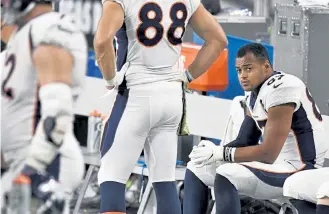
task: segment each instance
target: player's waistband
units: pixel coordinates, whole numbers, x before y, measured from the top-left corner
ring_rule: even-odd
[[[182,82],[178,81],[155,81],[153,82],[146,83],[140,84],[134,84],[129,86],[130,92],[133,93],[143,93],[141,94],[150,93],[155,93],[159,94],[164,93],[170,94],[174,93],[178,93],[182,92]]]

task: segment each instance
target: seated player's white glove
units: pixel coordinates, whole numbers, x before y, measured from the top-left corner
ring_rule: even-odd
[[[210,164],[217,161],[222,161],[223,157],[224,147],[220,146],[217,146],[212,142],[208,140],[202,140],[199,144],[198,146],[195,146],[189,156],[191,158],[191,162],[196,165],[202,166],[205,165]]]

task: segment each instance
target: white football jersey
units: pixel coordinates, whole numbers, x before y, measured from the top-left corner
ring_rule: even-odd
[[[0,69],[1,73],[4,69],[5,59],[6,54],[6,50],[3,50],[0,54],[0,65],[1,71]]]
[[[113,0],[122,6],[125,14],[124,24],[116,35],[118,48],[117,49],[117,70],[126,73],[127,86],[132,85],[148,83],[159,81],[167,81],[178,80],[181,71],[177,63],[181,53],[182,38],[189,20],[200,4],[200,0],[159,0],[155,1],[145,0]],[[123,64],[127,65],[122,69]]]
[[[244,120],[245,116],[245,112],[244,103],[246,99],[246,96],[236,96],[232,101],[230,108],[229,118],[226,127],[223,137],[223,141],[220,145],[225,145],[231,142],[236,139],[239,133],[240,128]]]
[[[268,80],[263,83],[257,95],[253,93],[249,96],[248,95],[247,104],[252,116],[260,130],[264,133],[264,129],[268,118],[268,110],[272,107],[288,103],[295,103],[296,105],[295,111],[292,119],[291,130],[282,149],[276,162],[287,161],[298,168],[303,167],[304,163],[312,164],[318,167],[323,165],[324,156],[329,146],[319,110],[314,101],[310,93],[303,82],[298,78],[292,75],[281,72],[276,72]]]
[[[37,73],[32,61],[32,54],[34,49],[38,46],[44,44],[52,45],[64,48],[73,56],[74,62],[72,74],[73,85],[72,90],[75,100],[81,89],[87,67],[87,43],[85,37],[74,24],[69,16],[65,16],[55,12],[50,12],[34,18],[30,21],[16,30],[8,43],[6,51],[4,67],[1,72],[2,78],[2,94],[1,99],[2,111],[1,124],[2,150],[4,152],[27,146],[30,142],[33,136],[35,128],[40,117],[40,103],[38,99],[38,88]]]

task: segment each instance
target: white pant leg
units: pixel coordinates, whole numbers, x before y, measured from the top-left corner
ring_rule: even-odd
[[[177,155],[177,147],[178,139],[177,132],[182,116],[183,111],[182,92],[182,86],[180,82],[164,82],[157,84],[153,84],[152,90],[153,92],[150,105],[150,117],[151,129],[149,133],[148,140],[146,143],[144,152],[147,165],[150,175],[151,182],[175,181],[175,174]]]
[[[296,171],[294,167],[289,164],[268,164],[257,162],[249,162],[247,163],[229,163],[222,165],[217,168],[216,173],[221,175],[227,178],[236,188],[240,194],[248,196],[257,199],[275,199],[283,197],[283,184],[287,177]]]
[[[201,167],[198,167],[190,161],[187,165],[187,169],[188,169],[192,172],[206,185],[212,187],[214,186],[214,182],[216,174],[216,169],[221,165],[226,163],[224,162],[215,162],[211,164],[205,165]]]
[[[145,159],[149,172],[149,177],[151,182],[156,182],[175,181],[175,174],[177,154],[177,130],[173,131],[162,131],[152,134],[151,135],[144,148]]]
[[[323,183],[322,184],[318,190],[317,193],[317,199],[321,199],[327,197],[329,197],[329,179],[327,179],[327,181]],[[329,174],[328,173],[326,174],[327,178],[329,178]],[[328,166],[327,169],[329,170]]]
[[[134,87],[135,88],[127,89],[122,93],[118,93],[115,100],[113,107],[104,127],[101,142],[101,165],[98,174],[98,183],[100,184],[107,181],[113,181],[125,184],[127,181],[143,149],[150,127],[149,111],[150,95],[144,91]]]
[[[57,177],[58,174],[58,180],[61,185],[65,190],[65,192],[72,192],[80,183],[83,177],[84,173],[84,162],[82,153],[80,148],[79,143],[72,132],[68,132],[65,137],[63,144],[59,150],[59,155],[54,162],[49,165],[48,169],[50,174]],[[26,146],[18,148],[14,150],[10,150],[6,152],[6,158],[9,163],[20,162],[23,164],[29,150],[29,146],[25,147]],[[6,179],[2,182],[11,182],[11,180],[6,181]],[[18,166],[13,166],[9,165],[9,167],[16,167]],[[17,175],[13,175],[14,177]]]
[[[82,152],[80,146],[79,142],[78,142],[73,133],[69,133],[65,138],[64,142],[62,146],[59,151],[60,153],[59,179],[59,181],[68,191],[72,191],[79,185],[83,178],[85,170],[85,166]]]
[[[284,195],[288,197],[291,197],[295,199],[304,200],[314,203],[316,203],[317,199],[317,193],[323,183],[329,180],[329,168],[323,168],[319,169],[307,170],[296,173],[288,178],[285,182],[284,187]]]

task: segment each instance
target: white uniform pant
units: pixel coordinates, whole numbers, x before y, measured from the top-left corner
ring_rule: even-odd
[[[62,145],[59,150],[59,154],[51,165],[47,169],[50,174],[56,177],[63,187],[66,192],[72,192],[80,183],[83,177],[85,169],[84,164],[83,156],[80,147],[79,143],[72,132],[67,134]],[[29,143],[25,146],[11,150],[5,151],[3,154],[7,163],[10,168],[13,162],[18,162],[24,160],[27,154],[29,147]]]
[[[145,159],[149,172],[150,178],[152,182],[175,181],[175,172],[177,153],[177,130],[182,117],[183,108],[182,95],[182,86],[181,82],[158,82],[156,83],[133,86],[131,88],[118,92],[111,112],[104,126],[101,143],[101,166],[98,175],[98,180],[99,184],[108,181],[113,181],[125,184],[134,168],[139,157],[144,148]]]
[[[299,172],[293,175],[287,179],[284,185],[284,196],[291,197],[295,199],[304,200],[314,203],[316,203],[318,198],[319,199],[326,197],[329,197],[329,167],[326,167],[318,169],[310,170]]]
[[[283,197],[283,185],[285,180],[291,175],[297,171],[302,169],[297,169],[288,163],[285,162],[272,164],[268,164],[257,162],[235,163],[217,162],[214,164],[207,165],[200,168],[196,167],[193,163],[189,162],[187,168],[193,172],[205,185],[210,186],[214,186],[214,182],[216,174],[219,174],[227,178],[235,187],[238,190],[239,194],[251,197],[257,199],[269,200],[270,199],[278,199]]]

